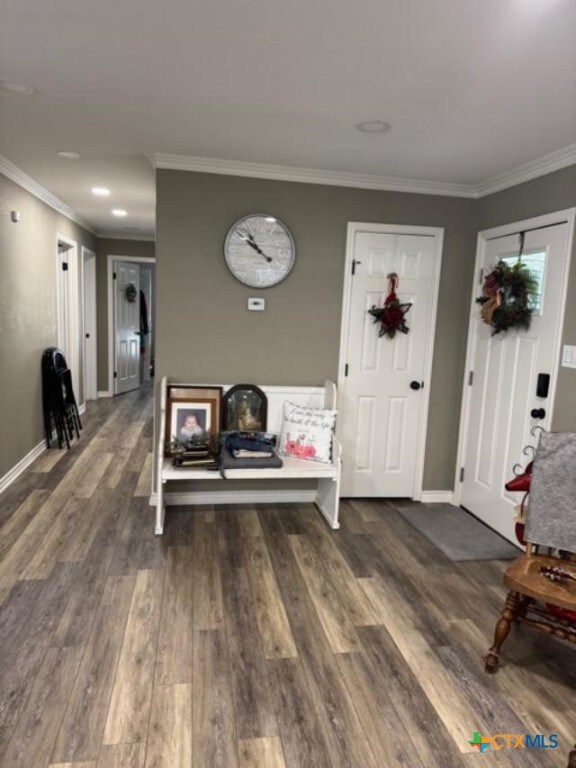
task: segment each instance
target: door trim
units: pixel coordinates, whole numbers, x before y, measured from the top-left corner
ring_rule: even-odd
[[[115,362],[115,338],[116,334],[114,304],[114,290],[113,279],[114,265],[116,261],[140,263],[156,263],[155,257],[113,255],[109,254],[107,257],[107,311],[108,333],[108,389],[107,396],[113,396],[116,394],[115,389],[114,374]]]
[[[342,316],[339,351],[338,378],[338,391],[344,396],[346,385],[345,367],[348,355],[348,331],[350,320],[352,285],[352,265],[354,254],[356,234],[362,232],[389,234],[430,236],[435,240],[433,288],[431,307],[431,320],[426,341],[423,374],[426,385],[423,389],[419,424],[412,499],[421,500],[422,490],[431,380],[432,364],[443,248],[444,227],[436,227],[394,225],[373,223],[349,222],[347,226],[347,233],[345,257],[345,269],[342,304]]]
[[[454,486],[454,502],[458,507],[461,501],[462,485],[460,478],[460,470],[464,465],[466,447],[468,436],[470,403],[471,399],[468,381],[475,350],[474,343],[473,322],[476,318],[478,309],[474,300],[480,291],[478,277],[485,244],[489,240],[516,234],[526,229],[545,227],[567,223],[568,227],[566,246],[567,250],[563,280],[563,293],[558,320],[557,334],[560,340],[554,352],[554,360],[548,397],[549,409],[553,417],[564,324],[568,282],[571,260],[576,214],[576,208],[570,208],[548,214],[519,221],[478,232],[473,284],[471,294],[468,327],[466,359],[464,371],[460,424]]]
[[[79,410],[85,408],[84,383],[80,389],[80,376],[83,366],[83,353],[81,349],[81,319],[83,312],[83,297],[81,291],[78,242],[67,236],[56,233],[56,307],[57,347],[65,352],[67,363],[73,373],[73,383]],[[68,255],[69,273],[67,294],[68,304],[65,308],[60,271],[60,244],[67,246],[65,251]],[[65,349],[65,338],[69,341],[70,349]]]

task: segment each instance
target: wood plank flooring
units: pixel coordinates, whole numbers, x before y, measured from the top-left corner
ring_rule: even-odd
[[[487,677],[482,663],[504,595],[502,562],[451,563],[396,512],[401,501],[344,501],[341,531],[330,531],[312,504],[169,508],[165,536],[155,537],[148,498],[152,465],[152,391],[142,391],[89,404],[82,436],[69,451],[47,451],[0,498],[0,768],[418,768],[472,768],[476,766],[564,766],[576,735],[576,650],[520,628],[506,646],[501,672]],[[468,744],[474,733],[559,733],[559,750],[491,750],[481,755]]]

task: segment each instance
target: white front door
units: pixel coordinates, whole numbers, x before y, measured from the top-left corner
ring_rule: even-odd
[[[464,411],[466,434],[461,452],[463,477],[460,504],[509,540],[514,541],[514,507],[521,499],[518,493],[507,493],[503,485],[513,477],[513,466],[518,463],[524,467],[533,456],[532,450],[524,451],[525,447],[537,445],[538,432],[533,426],[550,427],[559,358],[560,338],[566,290],[569,250],[569,223],[564,223],[526,231],[538,225],[535,221],[519,223],[515,234],[498,236],[498,231],[483,233],[480,240],[476,290],[474,295],[481,295],[483,278],[501,258],[513,263],[518,260],[520,240],[519,230],[525,230],[522,260],[526,262],[537,277],[541,288],[528,331],[512,329],[493,336],[491,327],[482,322],[478,304],[472,306],[468,357],[470,381]]]
[[[140,289],[140,266],[133,263],[116,261],[114,265],[115,277],[114,281],[115,289],[114,293],[115,345],[115,395],[138,388],[140,384],[140,311],[139,295]]]
[[[442,230],[398,227],[383,231],[374,226],[363,232],[362,225],[350,225],[348,252],[354,275],[348,278],[345,293],[342,342],[343,373],[340,382],[338,434],[343,446],[342,496],[367,497],[417,497],[421,491],[423,456],[442,239]],[[374,304],[380,308],[389,292],[389,273],[397,273],[399,280],[397,294],[400,301],[413,304],[406,315],[407,334],[399,333],[392,339],[378,335],[379,326],[367,312]]]

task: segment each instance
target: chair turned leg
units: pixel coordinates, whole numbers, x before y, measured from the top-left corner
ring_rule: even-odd
[[[512,622],[516,620],[519,606],[519,593],[512,591],[507,595],[504,607],[495,628],[494,641],[485,658],[485,671],[489,673],[496,673],[499,664],[500,650],[502,646],[509,634]]]
[[[569,753],[569,760],[567,768],[576,768],[576,744],[574,750]]]

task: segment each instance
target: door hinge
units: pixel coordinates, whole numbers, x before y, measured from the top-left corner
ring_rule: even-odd
[[[344,374],[346,378],[348,375],[349,369],[349,365],[347,362],[345,365],[345,369]]]
[[[357,264],[361,264],[362,262],[358,260],[354,259],[352,261],[352,268],[351,272],[353,276],[355,275],[356,265]]]
[[[474,373],[475,372],[471,371],[469,373],[468,385],[471,386],[473,383],[474,377]]]
[[[114,375],[115,380],[118,376],[117,372],[115,370]]]
[[[479,284],[482,284],[484,280],[484,270],[485,269],[481,268],[479,270],[479,281],[478,279]]]
[[[460,471],[460,475],[459,479],[461,483],[462,482],[464,481],[465,473],[465,468],[463,467],[461,467]]]
[[[116,280],[117,278],[117,274],[115,271],[113,274],[113,279]]]
[[[62,262],[62,271],[68,271],[69,267],[68,262]]]

